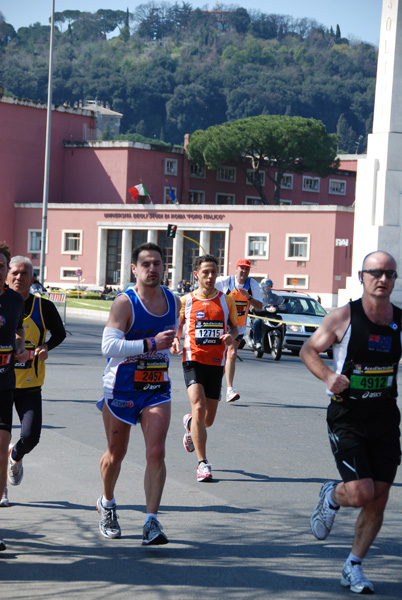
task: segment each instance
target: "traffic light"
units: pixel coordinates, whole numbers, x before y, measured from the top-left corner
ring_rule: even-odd
[[[171,238],[175,238],[177,229],[177,225],[172,224],[168,224],[167,229],[167,237]]]

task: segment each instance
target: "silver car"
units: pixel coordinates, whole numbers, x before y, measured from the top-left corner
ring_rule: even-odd
[[[318,301],[307,294],[300,292],[284,291],[273,290],[276,294],[280,295],[283,301],[281,305],[277,308],[277,314],[272,314],[272,319],[267,319],[267,322],[274,326],[276,320],[283,322],[281,352],[276,356],[273,355],[276,361],[280,358],[282,349],[290,350],[294,355],[298,355],[304,342],[314,333],[327,313]],[[262,352],[255,349],[248,328],[245,337],[246,342],[249,347],[254,350],[258,358],[262,357]],[[332,358],[332,348],[328,348],[327,353],[329,358]],[[249,317],[248,322],[249,328],[251,319]]]
[[[327,313],[318,301],[306,294],[298,292],[280,292],[284,301],[283,306],[278,311],[282,319],[285,323],[285,329],[283,343],[283,348],[290,350],[293,354],[298,355],[303,344],[316,330]],[[332,349],[327,350],[328,356],[332,357]]]

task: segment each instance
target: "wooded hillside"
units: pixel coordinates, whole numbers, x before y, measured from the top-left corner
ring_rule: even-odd
[[[328,30],[313,20],[251,11],[241,7],[218,7],[211,11],[193,10],[190,3],[148,2],[133,11],[98,10],[95,14],[78,11],[56,13],[53,101],[57,104],[75,105],[79,100],[98,99],[123,115],[121,131],[177,144],[183,144],[184,134],[230,120],[264,114],[312,117],[323,121],[328,132],[340,134],[339,150],[347,152],[363,151],[367,134],[371,131],[376,70],[377,50],[374,46],[343,38],[337,25]],[[16,30],[0,14],[0,76],[6,92],[22,98],[46,101],[50,27],[38,24]]]

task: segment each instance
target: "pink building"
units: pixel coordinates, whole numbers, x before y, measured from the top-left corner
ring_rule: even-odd
[[[217,171],[201,169],[189,164],[184,148],[171,148],[141,143],[87,141],[93,134],[95,120],[92,111],[59,107],[52,114],[52,141],[46,253],[45,285],[70,288],[80,283],[91,288],[103,288],[105,284],[121,287],[131,280],[130,264],[132,247],[144,241],[158,242],[165,251],[166,274],[174,288],[181,279],[190,279],[192,260],[197,253],[210,252],[219,258],[222,274],[233,272],[238,257],[249,257],[253,263],[252,275],[259,279],[269,275],[277,288],[296,288],[321,297],[325,306],[335,306],[338,289],[344,287],[351,265],[356,165],[356,157],[345,157],[339,172],[334,177],[319,178],[311,174],[286,174],[282,182],[281,206],[257,204],[258,194],[238,164],[226,165]],[[39,267],[41,234],[46,106],[3,97],[0,103],[0,124],[3,140],[0,161],[1,202],[3,217],[0,222],[0,238],[9,242],[13,253],[31,256],[35,267]],[[133,203],[128,189],[140,183],[144,184],[150,196]],[[177,224],[178,234],[175,239],[165,237],[168,223]],[[273,198],[273,184],[265,177],[264,190],[268,198]]]

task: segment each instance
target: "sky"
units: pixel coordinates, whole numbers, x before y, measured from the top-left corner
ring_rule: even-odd
[[[335,29],[339,23],[342,36],[368,42],[378,47],[381,17],[382,0],[283,0],[278,3],[271,0],[235,0],[231,1],[221,0],[222,5],[240,6],[250,10],[259,10],[266,14],[278,14],[289,15],[295,18],[301,18],[306,17],[315,20],[326,27]],[[48,24],[52,8],[52,0],[0,0],[0,9],[7,23],[13,25],[15,29],[35,23]],[[149,0],[55,0],[55,12],[62,12],[67,9],[94,12],[101,8],[106,9],[134,11],[139,4],[147,4]],[[214,8],[217,2],[211,2],[192,0],[186,0],[195,8]],[[167,4],[174,4],[175,0],[167,0]],[[182,0],[177,0],[180,5]]]

